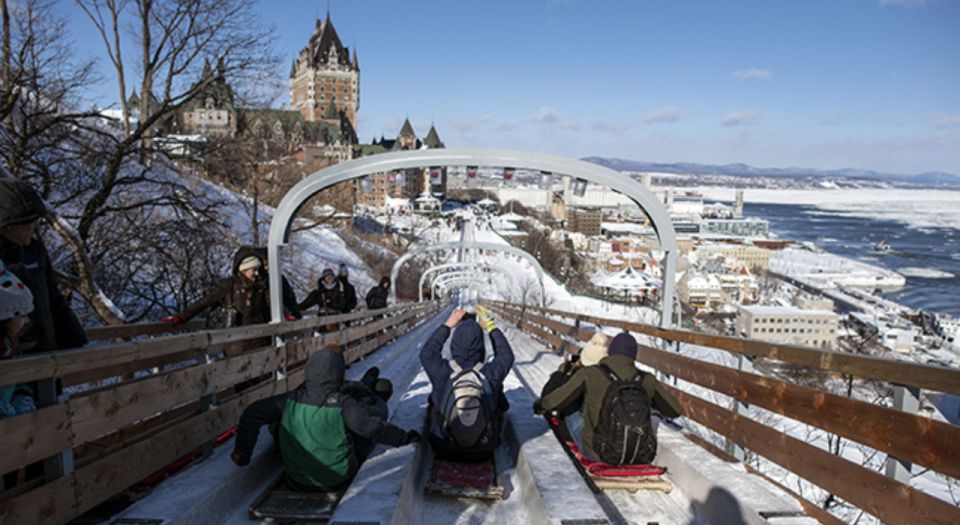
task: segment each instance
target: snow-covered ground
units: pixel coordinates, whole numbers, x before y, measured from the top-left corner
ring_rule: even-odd
[[[904,277],[896,272],[877,266],[821,251],[813,251],[799,247],[789,247],[772,252],[770,260],[770,271],[805,281],[820,288],[834,288],[838,285],[864,289],[871,292],[876,289],[896,289],[905,285],[906,281]]]

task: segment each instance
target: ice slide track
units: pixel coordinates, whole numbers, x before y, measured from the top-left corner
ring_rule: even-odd
[[[698,492],[712,486],[710,479],[720,479],[725,486],[743,484],[740,472],[684,439],[678,432],[660,427],[660,439],[675,487],[672,493],[611,491],[598,495],[592,493],[544,422],[528,409],[551,371],[557,367],[560,356],[501,318],[500,323],[516,352],[516,365],[504,386],[511,405],[504,443],[499,455],[501,480],[506,490],[505,499],[494,503],[423,495],[428,450],[423,445],[394,448],[377,446],[349,487],[329,523],[349,524],[516,523],[571,525],[577,524],[674,523],[689,525],[704,523],[814,523],[797,516],[798,506],[784,503],[778,508],[790,521],[765,520],[731,495],[723,508],[735,509],[734,516],[722,514],[707,497],[695,502],[688,497],[688,488]],[[160,523],[249,524],[248,507],[282,469],[268,433],[264,430],[250,466],[239,470],[229,460],[230,445],[218,448],[208,459],[162,483],[153,493],[113,519],[162,519]],[[421,428],[430,387],[417,358],[423,343],[449,314],[449,306],[419,322],[400,337],[348,367],[348,377],[356,379],[372,366],[379,366],[382,375],[394,381],[396,393],[390,404],[392,422],[406,428]],[[764,501],[767,508],[784,497],[756,487],[745,489]]]

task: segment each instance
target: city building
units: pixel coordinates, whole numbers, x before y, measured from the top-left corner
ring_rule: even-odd
[[[567,212],[568,230],[588,236],[597,236],[601,234],[601,227],[602,215],[600,209],[576,208],[572,208]]]
[[[713,274],[702,274],[686,271],[681,275],[677,284],[677,294],[682,302],[696,309],[713,309],[728,302],[718,277]]]
[[[767,237],[769,232],[769,222],[763,219],[747,217],[749,218],[709,218],[703,219],[700,225],[700,233],[711,234],[719,234],[746,237]]]
[[[694,251],[700,261],[704,261],[711,258],[719,256],[729,259],[733,259],[746,266],[752,271],[757,272],[764,272],[769,270],[770,263],[771,251],[766,249],[750,245],[738,244],[705,244],[697,247]]]
[[[299,113],[308,121],[312,122],[325,120],[329,118],[331,106],[336,114],[343,113],[355,129],[356,127],[356,114],[360,106],[360,93],[359,84],[360,70],[356,50],[351,54],[348,48],[343,45],[328,14],[324,21],[317,20],[312,34],[307,44],[292,63],[289,80],[291,108]]]
[[[737,306],[737,334],[742,337],[769,341],[774,343],[802,345],[828,349],[836,348],[839,316],[834,312],[827,310],[806,310],[791,306],[751,306]]]
[[[357,203],[366,206],[381,207],[385,205],[388,198],[407,199],[414,202],[426,193],[435,198],[442,198],[446,195],[448,177],[447,168],[438,166],[424,169],[399,170],[391,173],[383,173],[367,176],[373,182],[369,184],[357,180],[358,192]],[[358,150],[359,156],[366,156],[389,152],[424,149],[441,149],[446,146],[440,138],[435,126],[431,125],[426,137],[422,140],[418,138],[409,119],[405,119],[398,134],[395,139],[387,139],[382,136],[369,144],[359,145]]]
[[[236,134],[238,127],[238,112],[234,105],[234,94],[232,88],[226,80],[224,73],[224,66],[222,59],[218,59],[215,72],[209,61],[205,61],[204,68],[200,78],[193,84],[192,89],[197,91],[197,95],[190,99],[184,106],[180,113],[180,132],[190,135],[194,134],[206,137],[231,137]],[[135,93],[131,98],[137,97]]]

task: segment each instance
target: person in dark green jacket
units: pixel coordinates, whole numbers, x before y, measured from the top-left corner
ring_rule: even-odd
[[[534,402],[534,412],[540,414],[550,412],[566,412],[571,407],[578,407],[582,420],[575,414],[568,419],[568,428],[578,446],[589,459],[597,460],[598,456],[593,447],[593,434],[599,423],[604,397],[611,381],[598,365],[581,367],[567,380]],[[638,370],[636,366],[637,342],[628,332],[622,332],[613,338],[608,349],[608,355],[599,361],[613,371],[620,380],[633,380],[639,376],[642,385],[653,408],[666,418],[678,417],[681,413],[679,401],[662,387],[654,375]]]
[[[366,374],[362,382],[344,381],[345,363],[340,351],[326,347],[312,355],[306,365],[304,383],[293,392],[260,400],[247,407],[241,417],[232,460],[240,466],[248,463],[262,425],[279,425],[276,436],[288,481],[294,487],[309,490],[336,490],[350,481],[377,442],[400,447],[420,440],[420,434],[414,430],[406,431],[387,422],[388,413],[386,401],[391,392],[383,387],[390,383],[378,378],[378,373]]]

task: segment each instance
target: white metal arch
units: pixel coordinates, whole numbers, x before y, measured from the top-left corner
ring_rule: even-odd
[[[483,268],[502,273],[511,283],[514,283],[513,277],[509,272],[502,268],[483,262],[451,262],[432,266],[422,273],[420,279],[418,289],[419,294],[418,298],[421,303],[424,300],[423,293],[424,286],[429,275],[435,272],[445,270],[457,268]]]
[[[462,275],[460,276],[452,277],[436,283],[434,285],[434,289],[438,288],[441,290],[441,294],[445,293],[453,284],[489,284],[489,277],[481,277],[477,275]]]
[[[662,297],[661,326],[670,327],[674,293],[677,252],[675,232],[666,209],[652,192],[632,178],[600,165],[549,154],[504,150],[464,149],[432,149],[380,154],[348,161],[321,170],[305,178],[286,194],[276,210],[270,228],[268,248],[270,267],[271,322],[280,323],[282,319],[280,246],[287,242],[294,217],[301,207],[314,195],[335,184],[373,174],[397,170],[435,166],[463,166],[510,167],[516,169],[542,171],[579,178],[605,186],[626,195],[640,206],[650,219],[664,255],[663,293]]]
[[[476,281],[483,282],[492,283],[492,273],[486,273],[475,270],[466,270],[464,271],[456,271],[437,275],[431,282],[431,287],[442,286],[452,282],[454,282],[466,277],[474,277]]]
[[[544,280],[544,273],[542,267],[536,259],[529,253],[509,245],[483,242],[465,241],[457,241],[423,246],[403,254],[394,264],[391,271],[391,301],[396,304],[396,281],[402,266],[412,258],[422,254],[437,251],[447,251],[458,250],[461,254],[465,250],[476,249],[480,250],[493,251],[515,255],[528,261],[533,267],[537,275],[540,292],[540,302],[541,306],[545,305],[545,298],[546,294]]]

